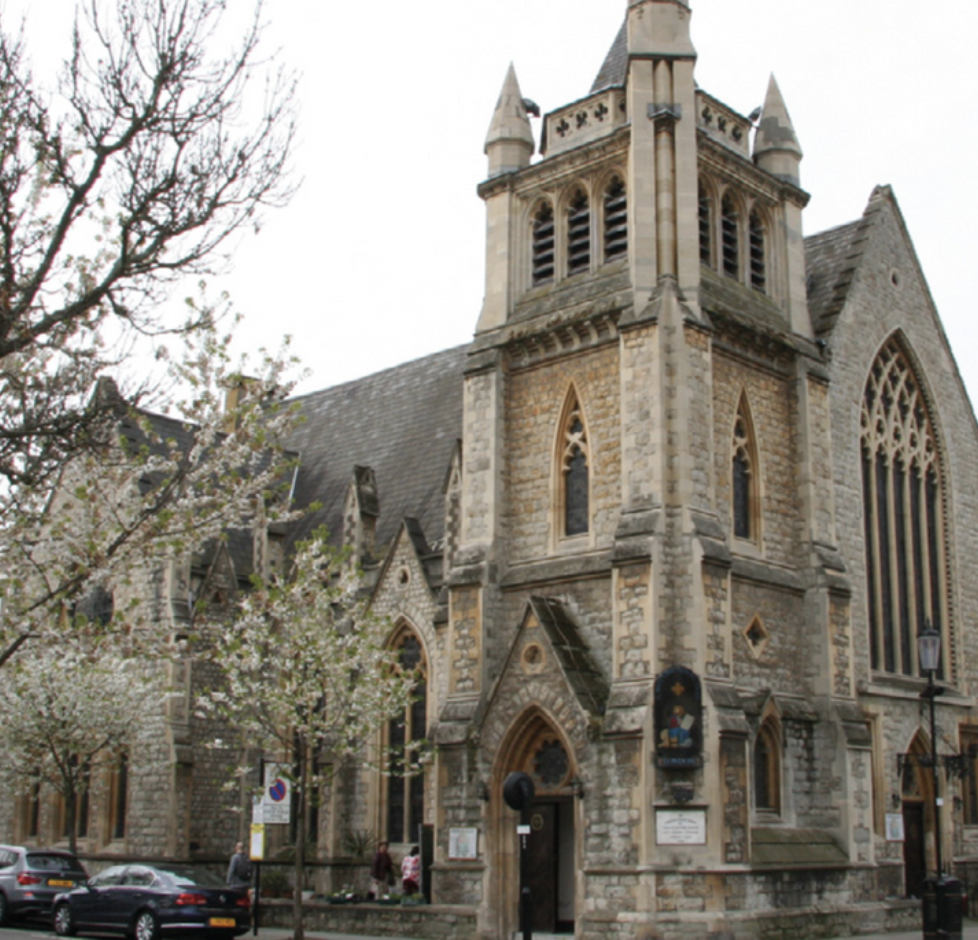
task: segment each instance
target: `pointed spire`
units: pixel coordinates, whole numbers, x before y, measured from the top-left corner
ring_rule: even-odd
[[[775,78],[772,73],[754,141],[753,159],[758,166],[778,177],[796,185],[800,182],[799,167],[803,154],[797,139],[794,128]]]
[[[494,113],[485,144],[485,152],[489,157],[489,178],[516,171],[529,165],[534,148],[534,140],[527,111],[512,62],[508,70]]]

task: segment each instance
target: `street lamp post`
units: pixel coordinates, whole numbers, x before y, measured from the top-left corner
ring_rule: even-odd
[[[929,701],[930,736],[934,824],[935,836],[935,852],[936,874],[939,880],[943,875],[943,867],[940,816],[940,808],[943,802],[940,796],[935,713],[935,698],[945,690],[935,684],[934,677],[940,661],[941,639],[939,632],[933,629],[929,622],[925,622],[925,630],[918,635],[918,654],[920,669],[926,672],[928,677],[928,685],[921,695]]]

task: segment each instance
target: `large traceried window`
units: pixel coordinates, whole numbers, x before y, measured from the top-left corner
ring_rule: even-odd
[[[406,750],[409,742],[422,740],[427,734],[427,667],[421,643],[414,632],[405,628],[396,638],[394,644],[399,653],[400,667],[406,672],[415,672],[418,676],[414,698],[403,714],[391,720],[388,725],[388,743],[391,754],[390,773],[387,777],[387,839],[391,842],[419,842],[424,810],[424,773],[405,774],[405,770],[415,763],[418,756],[416,752]]]
[[[582,411],[576,394],[572,390],[564,411],[558,452],[560,500],[559,512],[564,536],[576,536],[586,534],[590,527],[590,511],[589,498],[590,488],[588,439]]]
[[[874,669],[889,673],[917,675],[916,637],[928,624],[945,634],[945,549],[942,475],[935,431],[921,388],[907,357],[896,339],[890,339],[879,352],[866,383],[861,415],[861,447],[865,546],[871,662]],[[950,649],[945,636],[944,650]]]

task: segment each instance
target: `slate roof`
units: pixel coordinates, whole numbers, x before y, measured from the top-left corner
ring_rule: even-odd
[[[416,518],[429,545],[444,536],[444,486],[454,448],[462,433],[463,371],[468,345],[456,347],[362,378],[294,399],[300,405],[303,419],[289,441],[290,448],[300,453],[300,465],[296,480],[295,503],[300,509],[318,501],[322,508],[305,516],[295,527],[290,538],[302,538],[324,523],[335,542],[341,536],[344,504],[356,465],[370,467],[375,473],[379,503],[376,537],[378,551],[390,543],[405,516]]]
[[[861,258],[868,222],[865,218],[804,238],[807,276],[807,295],[813,328],[816,333],[823,333],[831,330],[845,302],[852,279]]]
[[[622,24],[591,87],[590,93],[593,94],[605,88],[623,86],[626,80],[628,59],[627,54],[627,17]]]

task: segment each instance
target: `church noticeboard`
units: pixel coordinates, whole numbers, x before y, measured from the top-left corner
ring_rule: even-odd
[[[656,680],[655,696],[656,764],[663,768],[687,768],[700,766],[702,758],[702,701],[700,680],[691,670],[680,666],[674,666],[662,673]]]
[[[706,845],[706,810],[669,810],[661,809],[656,812],[656,844],[661,845]]]

